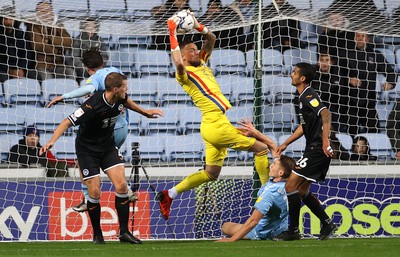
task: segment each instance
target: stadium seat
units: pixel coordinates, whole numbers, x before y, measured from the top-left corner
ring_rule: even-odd
[[[74,90],[79,88],[79,86],[75,80],[73,79],[64,79],[57,78],[53,79],[48,79],[43,81],[42,83],[42,87],[45,103],[46,104],[52,100],[57,96],[74,91]],[[63,100],[63,103],[72,104],[77,104],[77,105],[83,102],[84,101],[80,98],[75,98],[71,99],[67,99]]]
[[[262,113],[263,121],[263,132],[290,132],[294,130],[297,126],[297,121],[295,112],[294,105],[290,103],[281,104],[265,105],[264,104]]]
[[[179,111],[180,120],[181,134],[189,134],[200,133],[200,126],[202,119],[202,115],[200,110],[196,107],[189,107],[185,108],[180,108]]]
[[[127,13],[127,9],[125,7],[125,1],[123,0],[115,0],[107,2],[107,6],[103,2],[96,0],[89,0],[89,9],[92,15],[95,15],[103,19],[108,18],[114,17],[119,18]]]
[[[165,148],[165,137],[153,136],[134,136],[128,135],[128,137],[124,145],[125,145],[127,150],[126,155],[125,161],[132,161],[132,142],[139,142],[139,148],[138,148],[142,162],[143,163],[157,163],[166,161]]]
[[[43,103],[43,98],[39,82],[37,80],[26,78],[20,78],[16,79],[10,79],[5,81],[3,85],[4,87],[4,93],[6,100],[7,104],[13,105],[17,104],[17,105],[21,104],[26,105],[26,104],[31,105],[43,106],[44,102]]]
[[[217,82],[220,87],[221,93],[230,101],[232,94],[232,84],[230,83],[231,77],[232,79],[232,83],[238,77],[242,78],[241,76],[235,75],[221,75],[223,76],[219,76],[215,77]]]
[[[76,155],[75,144],[76,135],[62,135],[57,141],[54,145],[51,151],[56,157],[58,159],[77,159]],[[41,144],[44,144],[43,145],[48,142],[51,138],[53,134],[54,133],[45,133],[41,135]]]
[[[212,54],[209,60],[210,64],[210,68],[213,70],[215,75],[236,74],[246,76],[246,65],[245,56],[243,52],[238,50],[230,49],[215,49]]]
[[[353,142],[353,141],[352,137],[348,134],[342,133],[338,133],[334,135],[336,136],[336,137],[344,148],[348,150],[351,150]]]
[[[262,70],[263,74],[278,74],[282,73],[283,69],[283,60],[282,53],[279,51],[275,49],[271,49],[267,48],[269,49],[262,49]],[[254,72],[254,50],[250,50],[246,52],[247,73],[251,76],[253,76]]]
[[[400,48],[397,48],[395,52],[396,63],[397,65],[396,64],[396,69],[399,73],[400,71]]]
[[[52,0],[53,9],[55,13],[62,17],[71,17],[75,18],[79,17],[86,18],[89,14],[88,6],[87,1],[78,0],[74,0],[68,1],[68,4],[66,4],[65,0]],[[35,9],[34,7],[33,10]]]
[[[379,160],[389,160],[393,158],[394,158],[394,152],[393,152],[390,140],[386,134],[387,133],[363,133],[355,136],[355,137],[362,136],[366,138],[368,140],[371,154],[377,156]]]
[[[247,105],[243,106],[234,106],[226,112],[226,115],[229,120],[233,126],[237,127],[239,126],[241,126],[237,124],[244,118],[250,118],[251,121],[253,121],[253,109],[252,105]]]
[[[389,115],[393,108],[394,104],[393,100],[388,102],[384,102],[382,103],[378,102],[376,106],[376,108],[378,116],[380,128],[386,128],[386,123]]]
[[[291,143],[286,149],[283,153],[284,154],[291,157],[296,159],[301,158],[305,149],[306,144],[306,140],[304,136],[302,136],[294,142]],[[283,135],[278,138],[278,145],[282,145],[291,134],[287,135]]]
[[[232,93],[230,100],[232,104],[237,105],[243,105],[249,103],[253,103],[254,101],[254,79],[250,77],[245,77],[237,75],[233,75],[229,76],[221,76],[221,81],[222,79],[226,82],[222,82],[220,83],[230,84]]]
[[[23,130],[26,124],[25,122],[25,118],[29,112],[27,111],[29,111],[27,107],[22,105],[18,105],[12,108],[1,108],[0,110],[0,114],[2,118],[0,120],[0,133],[15,133]]]
[[[162,0],[142,1],[144,0],[125,0],[127,5],[128,12],[129,14],[133,14],[135,16],[144,16],[148,17],[151,16],[151,9],[156,6],[160,6],[164,4],[164,1]]]
[[[161,80],[161,81],[158,85],[158,102],[160,106],[164,106],[172,104],[178,104],[182,105],[193,106],[193,101],[174,78],[166,78]]]
[[[292,72],[293,66],[300,62],[307,62],[312,64],[316,64],[317,62],[317,58],[316,47],[309,47],[311,48],[303,49],[299,49],[295,48],[286,50],[283,54],[284,65],[284,69],[287,74],[288,72],[288,74]]]
[[[166,134],[170,134],[174,135],[178,134],[180,130],[179,123],[180,123],[179,114],[178,110],[173,108],[163,108],[164,116],[160,117],[156,119],[141,118],[140,129],[142,135],[158,135],[161,133]]]
[[[50,108],[41,107],[29,108],[29,115],[26,116],[25,120],[27,125],[36,124],[39,131],[43,131],[46,133],[52,133],[62,121],[66,118],[78,108],[71,105],[57,104],[59,105],[53,106]],[[73,131],[72,130],[67,132]]]
[[[155,75],[159,76],[160,75],[169,76],[172,71],[172,66],[171,62],[170,57],[167,51],[157,50],[138,49],[138,51],[135,55],[135,61],[137,65],[136,69],[138,73],[138,78],[145,74],[146,75]]]
[[[12,146],[16,144],[18,144],[19,140],[22,139],[22,136],[20,136],[14,133],[0,133],[0,162],[3,163],[8,163],[9,152]]]
[[[264,101],[267,103],[281,104],[286,103],[292,103],[293,101],[296,89],[291,83],[291,78],[288,76],[267,75],[263,77],[262,81],[263,85],[263,91]]]
[[[198,162],[203,160],[203,153],[204,147],[202,139],[200,134],[191,134],[193,135],[188,135],[170,136],[166,137],[166,154],[168,161],[173,162]]]
[[[394,69],[396,69],[396,59],[395,54],[392,49],[388,48],[375,48],[375,50],[381,53],[385,58],[386,62],[393,66]]]
[[[157,95],[159,84],[163,82],[159,80],[154,80],[153,81],[154,77],[146,77],[142,78],[128,78],[128,97],[132,100],[140,105],[143,104],[155,106],[157,105]]]
[[[123,72],[126,73],[135,74],[134,57],[134,51],[132,51],[136,48],[125,47],[121,47],[116,50],[110,50],[109,55],[109,59],[107,63],[107,66],[112,66],[118,68]]]

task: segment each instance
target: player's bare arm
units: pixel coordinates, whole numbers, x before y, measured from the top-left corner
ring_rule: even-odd
[[[164,113],[162,110],[158,109],[151,109],[147,110],[143,108],[138,105],[133,101],[130,99],[128,99],[125,105],[125,107],[142,115],[148,118],[157,118],[164,115]]]
[[[299,138],[304,134],[302,125],[300,124],[293,133],[284,143],[279,146],[278,145],[277,153],[278,155],[282,154],[282,153],[287,147],[289,145],[293,142],[297,140]]]
[[[277,146],[277,145],[273,140],[256,129],[249,118],[245,118],[247,119],[242,119],[238,124],[242,126],[243,127],[238,128],[241,133],[242,134],[248,137],[253,137],[262,142],[266,144],[271,152],[273,158],[277,156],[276,152],[278,147]]]
[[[192,16],[194,23],[193,28],[200,32],[202,34],[203,34],[205,40],[202,46],[202,48],[207,54],[211,54],[214,48],[216,37],[214,33],[213,33],[203,25],[197,21],[197,20],[193,12],[190,12],[191,17]]]
[[[333,150],[330,145],[329,137],[331,129],[331,112],[326,108],[320,112],[320,114],[322,122],[322,144],[323,150],[326,156],[328,157],[332,157],[333,153]]]
[[[54,132],[52,137],[49,142],[48,142],[43,146],[41,148],[39,152],[39,155],[41,155],[47,151],[48,150],[52,148],[55,143],[63,134],[66,130],[72,126],[72,124],[69,119],[64,119],[59,125]]]

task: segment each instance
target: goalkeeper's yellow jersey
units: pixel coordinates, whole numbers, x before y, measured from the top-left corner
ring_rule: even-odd
[[[187,73],[183,75],[176,74],[176,78],[178,82],[189,96],[191,97],[194,103],[199,109],[203,115],[214,113],[222,114],[226,112],[231,107],[230,103],[226,98],[221,92],[220,88],[216,81],[211,69],[206,66],[206,62],[209,56],[205,51],[201,50],[200,55],[201,63],[198,67],[190,66],[186,66]]]

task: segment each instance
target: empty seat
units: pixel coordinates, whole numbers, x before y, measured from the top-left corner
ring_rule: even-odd
[[[0,110],[0,114],[2,118],[0,120],[0,132],[4,132],[15,133],[18,131],[22,131],[24,128],[26,124],[25,123],[25,117],[30,113],[27,107],[22,105],[21,105],[10,108],[1,108]]]
[[[269,131],[269,132],[273,131],[278,132],[289,132],[293,131],[296,126],[297,128],[297,120],[295,116],[295,112],[294,105],[290,103],[285,103],[287,104],[265,105],[263,107],[263,112],[262,110],[263,118],[263,132]]]
[[[157,100],[157,95],[159,84],[162,83],[160,80],[155,80],[154,77],[146,77],[144,78],[129,78],[127,82],[128,84],[128,97],[135,102],[139,104],[147,104],[154,105],[155,107]]]
[[[74,91],[74,90],[79,88],[79,86],[75,80],[73,79],[64,79],[56,78],[54,79],[48,79],[43,81],[42,84],[42,88],[45,102],[49,102],[55,98],[57,96],[63,95],[64,93],[68,93]],[[67,103],[74,104],[78,104],[82,102],[82,98],[76,98],[72,99],[66,99],[62,102]]]
[[[165,137],[153,136],[134,136],[128,135],[128,137],[125,144],[127,149],[126,158],[127,161],[132,161],[132,143],[136,142],[140,144],[138,148],[140,158],[144,164],[148,162],[153,163],[157,163],[166,161],[165,148]]]
[[[183,108],[179,109],[180,122],[181,132],[183,134],[187,134],[200,133],[200,127],[202,119],[202,115],[200,110],[196,107],[186,107],[188,108]]]
[[[286,50],[283,54],[284,65],[285,67],[284,69],[286,73],[288,73],[292,72],[293,66],[294,66],[298,63],[302,62],[306,62],[312,64],[316,64],[317,60],[316,47],[309,47],[311,48],[303,49],[299,49],[295,48]]]
[[[242,78],[241,76],[235,75],[222,75],[224,76],[219,76],[215,77],[215,78],[217,82],[220,87],[221,93],[229,100],[231,99],[232,91],[232,82],[238,77]]]
[[[392,49],[388,48],[375,48],[375,50],[381,53],[384,57],[387,63],[393,66],[394,69],[396,66],[396,59],[395,54]]]
[[[171,72],[172,67],[170,58],[169,54],[165,51],[159,50],[143,50],[139,49],[135,57],[135,61],[137,65],[138,78],[145,74],[146,75],[160,75],[169,76]]]
[[[10,148],[14,145],[18,144],[19,140],[23,138],[14,133],[0,133],[0,152],[1,160],[0,160],[2,163],[6,163],[8,162],[9,152]]]
[[[344,148],[348,150],[350,150],[352,147],[353,141],[352,137],[348,134],[342,133],[338,133],[334,135],[336,136],[336,137]]]
[[[221,83],[230,84],[232,89],[232,93],[230,101],[234,104],[237,105],[241,105],[249,103],[250,104],[254,102],[254,79],[250,77],[246,77],[235,75],[232,75],[228,76],[221,76],[220,79]]]
[[[278,74],[282,73],[283,69],[283,60],[282,53],[279,51],[275,49],[262,49],[262,58],[261,67],[263,74]],[[254,73],[254,50],[250,50],[246,52],[247,73],[248,72],[252,77]]]
[[[134,60],[134,52],[132,48],[126,47],[122,47],[117,50],[111,50],[109,54],[110,57],[107,63],[107,66],[110,66],[118,68],[123,72],[126,73],[135,73]]]
[[[76,154],[75,146],[75,142],[76,136],[74,135],[62,135],[57,141],[54,145],[51,151],[56,157],[58,159],[77,159]],[[54,133],[45,133],[41,135],[41,142],[43,145],[47,143],[51,138],[53,134]]]
[[[50,108],[41,107],[30,108],[28,114],[25,119],[27,125],[35,124],[38,129],[47,133],[52,133],[62,121],[66,118],[78,108],[74,106],[70,105],[59,104]]]
[[[251,105],[246,105],[248,106],[234,106],[226,112],[226,115],[229,120],[233,126],[237,127],[238,125],[239,127],[238,122],[242,121],[242,119],[246,118],[250,118],[251,121],[253,121],[253,109]]]
[[[213,51],[213,52],[209,60],[210,64],[210,68],[214,71],[215,75],[222,74],[233,74],[246,75],[246,65],[245,56],[243,52],[238,50],[228,49],[217,49]]]
[[[179,113],[177,109],[169,108],[164,108],[163,110],[164,114],[165,115],[156,119],[150,119],[143,117],[140,124],[141,130],[141,134],[146,135],[157,135],[161,133],[166,133],[175,135],[179,133]]]
[[[11,79],[4,82],[4,92],[5,98],[7,103],[11,105],[20,104],[24,104],[43,106],[43,99],[41,90],[39,82],[37,80],[26,78],[19,78],[17,79]]]
[[[368,141],[370,148],[370,153],[373,155],[378,156],[378,159],[384,160],[388,160],[393,158],[394,157],[394,153],[392,150],[392,146],[390,140],[386,134],[378,133],[363,133],[355,136],[355,137],[359,137],[360,136],[365,137]]]
[[[268,103],[282,104],[285,103],[292,103],[296,89],[291,83],[291,78],[288,76],[267,75],[263,77],[262,81],[263,85],[263,93],[264,101]]]
[[[304,136],[303,136],[298,139],[290,144],[283,153],[284,154],[290,157],[297,159],[297,158],[301,158],[305,149],[306,145],[306,140]],[[291,135],[283,135],[278,138],[278,145],[282,145],[287,139]]]
[[[190,135],[170,136],[166,137],[166,156],[170,162],[198,162],[202,161],[203,157],[203,153],[204,147],[202,139],[200,134],[194,134]]]
[[[189,96],[183,89],[179,83],[173,78],[166,78],[162,80],[161,80],[158,86],[158,101],[161,106],[165,106],[168,104],[179,104],[191,106],[193,105],[192,99]]]

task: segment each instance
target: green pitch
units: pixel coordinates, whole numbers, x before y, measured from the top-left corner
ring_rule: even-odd
[[[369,239],[332,239],[324,241],[312,240],[303,240],[292,242],[250,241],[242,241],[234,243],[216,243],[212,241],[146,241],[141,245],[134,245],[122,244],[118,242],[107,242],[106,245],[94,245],[90,242],[60,242],[0,243],[0,256],[9,257],[15,256],[40,257],[78,257],[82,256],[99,257],[105,256],[110,257],[126,257],[130,256],[145,257],[198,257],[202,256],[209,257],[231,257],[235,256],[254,257],[258,256],[269,257],[277,256],[282,257],[378,257],[396,257],[400,256],[399,248],[400,242],[399,238],[373,238]]]

